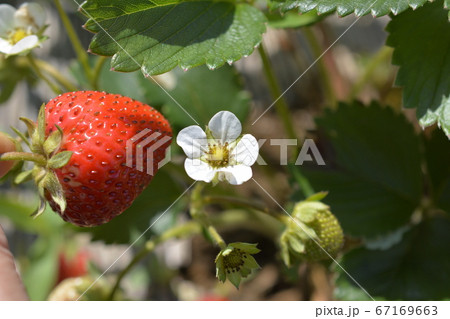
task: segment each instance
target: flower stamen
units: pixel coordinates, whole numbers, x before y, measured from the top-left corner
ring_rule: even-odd
[[[8,36],[8,41],[13,45],[17,43],[21,40],[31,34],[25,31],[25,30],[21,28],[18,28],[13,31],[10,31],[9,35]]]
[[[229,165],[230,161],[230,152],[228,143],[227,141],[224,145],[218,144],[208,144],[208,152],[206,152],[206,160],[211,167],[215,168],[219,168],[226,167]]]

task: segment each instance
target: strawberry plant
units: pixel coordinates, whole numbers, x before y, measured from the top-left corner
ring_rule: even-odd
[[[31,300],[128,300],[132,299],[227,300],[267,299],[336,300],[441,300],[449,298],[450,173],[450,13],[448,0],[383,1],[331,0],[195,1],[87,0],[80,4],[70,0],[37,1],[33,2],[0,4],[0,203],[0,221],[18,242],[11,245]],[[73,260],[66,247],[83,247]],[[319,275],[327,284],[316,284]]]

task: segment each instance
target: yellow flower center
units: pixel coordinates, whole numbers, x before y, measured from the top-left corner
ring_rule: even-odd
[[[8,37],[9,42],[14,45],[24,38],[30,34],[23,29],[19,28],[11,32],[10,33]]]
[[[216,144],[210,145],[212,144],[208,144],[208,149],[209,149],[207,153],[206,159],[209,165],[214,168],[219,168],[228,166],[230,161],[230,152],[228,147],[228,143],[223,144],[225,145]]]

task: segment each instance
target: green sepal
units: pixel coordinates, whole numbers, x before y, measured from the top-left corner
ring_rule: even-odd
[[[249,274],[250,276],[251,270],[252,269],[247,268],[244,266],[240,271],[242,279],[243,278],[246,278]]]
[[[35,122],[27,118],[23,117],[19,117],[20,120],[27,126],[28,134],[31,137],[34,133],[36,129],[37,126]]]
[[[38,153],[44,155],[45,155],[45,153],[43,147],[45,140],[45,106],[44,103],[41,107],[39,112],[37,122],[37,126],[35,123],[35,128],[33,132],[30,134],[31,138],[31,149],[34,153]],[[29,132],[30,130],[30,125],[29,127]],[[29,125],[31,124],[27,124],[27,126]]]
[[[14,131],[25,144],[27,144],[27,146],[31,148],[30,142],[28,140],[24,134],[14,127],[11,126],[10,128]]]
[[[32,179],[32,174],[33,170],[26,170],[28,171],[23,171],[16,176],[14,180],[14,183],[18,185],[19,184],[23,183]]]
[[[318,201],[304,201],[295,205],[295,206],[292,213],[293,217],[299,220],[304,223],[309,223],[315,220],[318,212],[320,211],[329,210],[329,206]]]
[[[290,221],[290,226],[291,228],[301,240],[306,241],[312,239],[318,240],[318,237],[316,233],[313,228],[310,227],[301,221],[296,218],[292,218],[294,219]]]
[[[280,254],[283,261],[287,267],[290,267],[291,265],[291,261],[287,239],[284,238],[284,234],[283,234],[280,240]]]
[[[232,243],[228,246],[239,249],[249,254],[255,254],[260,252],[261,250],[256,247],[257,245],[258,244],[253,244],[238,242],[234,242],[236,243]]]
[[[289,234],[287,237],[289,244],[292,250],[296,251],[295,252],[300,254],[305,252],[305,247],[304,243],[299,237],[294,234]]]
[[[261,268],[259,264],[257,262],[253,256],[249,255],[246,256],[244,263],[244,268],[248,268],[251,272],[252,269],[259,269]],[[247,276],[243,274],[243,277],[245,277]]]
[[[221,282],[225,282],[226,278],[226,276],[223,263],[223,258],[219,258],[220,254],[219,254],[216,259],[216,276]]]
[[[57,130],[51,133],[50,135],[45,141],[43,145],[43,148],[45,155],[49,156],[51,154],[57,151],[59,148],[61,144],[63,136],[63,132],[61,128],[57,125]]]
[[[45,198],[40,196],[40,200],[38,208],[29,216],[35,218],[36,218],[42,214],[45,210],[46,206],[46,202]]]
[[[40,108],[37,121],[37,131],[39,139],[39,144],[42,145],[44,144],[45,140],[46,123],[45,116],[45,104],[43,103]]]
[[[64,212],[66,208],[66,199],[65,201],[64,191],[56,176],[56,174],[52,171],[48,171],[50,172],[47,172],[44,178],[40,184],[40,187],[44,188],[50,195],[53,200],[60,208],[61,212]]]
[[[235,272],[233,271],[229,273],[228,272],[227,276],[230,282],[238,289],[241,281],[241,274],[239,272]]]
[[[74,152],[68,151],[62,151],[64,152],[60,152],[51,157],[48,162],[48,167],[52,169],[56,169],[61,168],[67,164],[70,160],[73,153]]]
[[[305,201],[322,201],[328,194],[328,192],[326,191],[322,191],[312,195],[305,199]]]

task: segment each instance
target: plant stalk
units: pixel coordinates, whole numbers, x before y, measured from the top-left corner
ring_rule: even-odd
[[[94,86],[93,79],[94,79],[89,62],[88,56],[81,43],[71,22],[63,8],[59,0],[53,0],[53,1],[67,33],[78,59],[84,70],[86,76],[90,83]]]
[[[96,90],[100,89],[99,88],[99,79],[101,74],[102,68],[104,64],[107,60],[107,58],[103,56],[100,56],[97,60],[97,61],[94,67],[93,76],[93,88]]]
[[[268,215],[278,220],[280,220],[281,215],[276,212],[271,210],[266,206],[261,203],[257,203],[257,202],[245,199],[235,197],[227,196],[205,196],[202,201],[207,204],[210,203],[214,203],[235,204],[240,205],[245,207],[259,211]]]
[[[37,163],[38,165],[45,166],[47,162],[47,159],[42,155],[37,154],[33,153],[21,152],[8,152],[6,153],[0,154],[0,161],[31,161]]]
[[[201,229],[197,222],[192,221],[176,227],[170,229],[165,232],[159,236],[146,242],[144,246],[134,257],[131,261],[118,275],[114,286],[109,295],[108,300],[113,300],[115,294],[119,288],[122,280],[130,271],[133,267],[137,264],[157,247],[157,245],[168,240],[172,238],[181,238],[188,237],[192,235],[200,233]]]
[[[31,53],[27,55],[27,57],[28,61],[31,68],[36,74],[36,75],[46,83],[55,94],[61,94],[62,92],[60,88],[43,74],[40,69]]]
[[[52,77],[62,85],[66,90],[71,91],[78,91],[78,88],[73,84],[65,77],[54,67],[45,61],[38,59],[34,59],[37,67],[41,69]]]
[[[203,202],[202,191],[205,185],[202,183],[197,183],[197,184],[192,191],[191,195],[190,208],[190,213],[193,219],[197,221],[206,229],[213,239],[221,249],[224,249],[228,246],[216,229],[211,223],[208,217],[203,210],[204,200]]]
[[[288,105],[284,97],[284,95],[278,83],[271,63],[262,42],[258,48],[259,53],[263,64],[263,69],[267,79],[272,96],[275,100],[274,105],[278,116],[281,120],[288,138],[293,139],[297,139],[289,109]]]
[[[317,61],[317,65],[323,87],[326,103],[329,107],[333,108],[336,106],[337,100],[336,95],[333,88],[330,77],[329,77],[327,68],[322,57]],[[303,33],[305,37],[308,42],[312,52],[315,57],[318,57],[322,55],[324,50],[321,46],[318,40],[311,27],[302,28]]]
[[[387,60],[391,57],[393,49],[389,47],[385,46],[377,52],[377,54],[371,59],[369,63],[366,67],[363,73],[353,86],[349,94],[349,101],[353,101],[367,84],[369,83],[372,78],[375,71],[376,71],[380,64]]]

